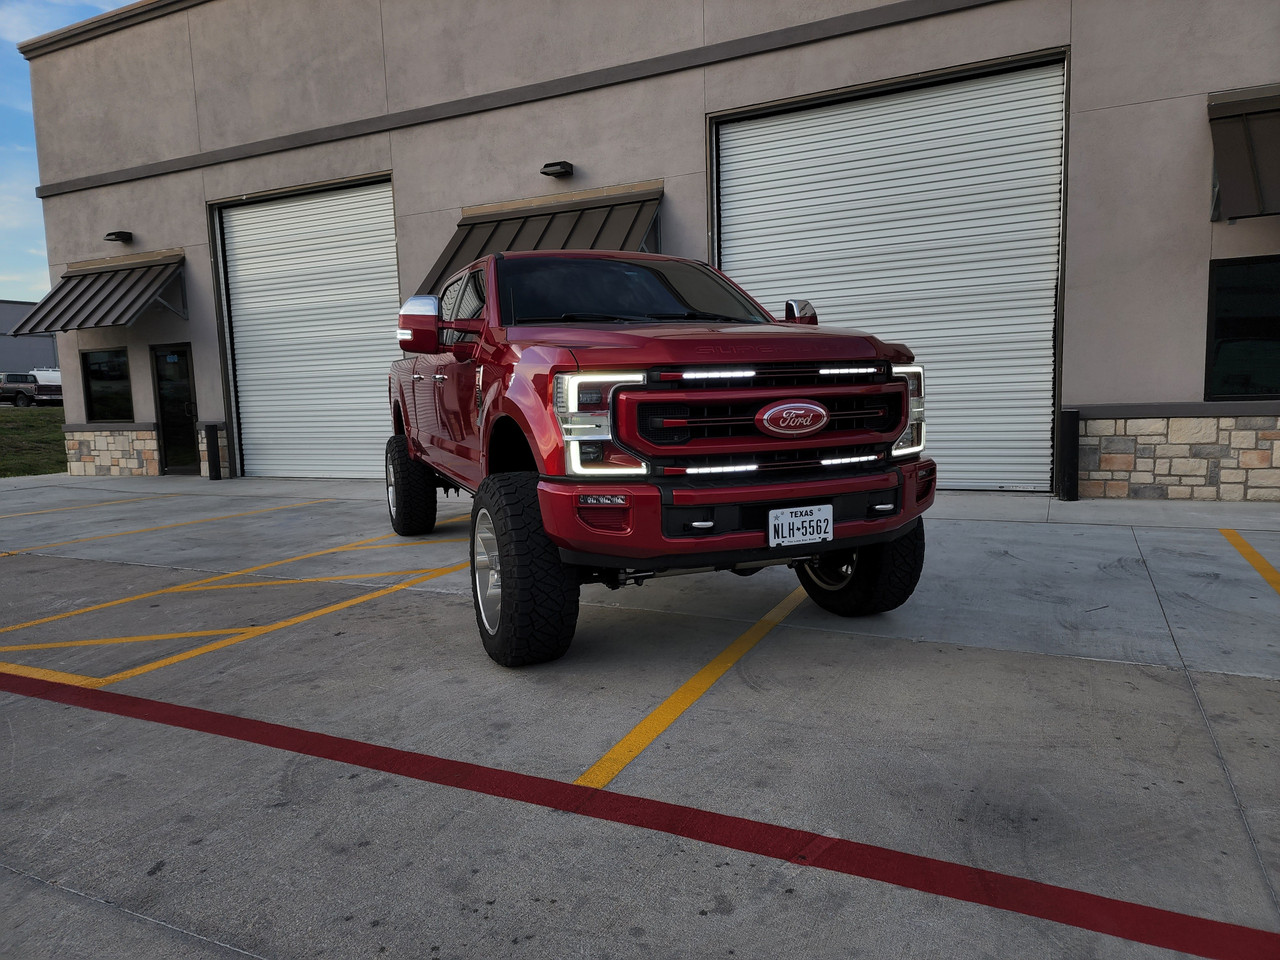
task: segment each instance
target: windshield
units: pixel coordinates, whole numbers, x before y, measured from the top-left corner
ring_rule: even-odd
[[[566,257],[507,258],[498,262],[498,286],[503,325],[540,322],[677,322],[686,320],[764,323],[769,321],[759,308],[713,271],[703,265],[684,261],[601,259]]]

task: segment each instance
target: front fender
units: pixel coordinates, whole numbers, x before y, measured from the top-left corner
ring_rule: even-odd
[[[503,394],[500,383],[495,383],[485,391],[483,434],[485,438],[485,470],[487,475],[489,442],[495,425],[500,419],[508,418],[516,423],[528,442],[539,472],[544,475],[559,475],[564,473],[564,449],[558,423],[548,404],[547,399],[530,381],[514,375],[510,385]]]
[[[388,396],[393,435],[404,434],[408,435],[416,432],[411,429],[412,421],[412,398],[406,395],[404,378],[397,375],[394,367],[388,382]]]

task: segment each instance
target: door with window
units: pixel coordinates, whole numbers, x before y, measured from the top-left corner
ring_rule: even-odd
[[[161,472],[167,474],[197,474],[201,471],[197,435],[197,413],[192,385],[189,343],[151,348],[157,395],[157,414],[160,463]]]
[[[441,324],[439,353],[418,356],[414,369],[415,408],[421,428],[430,435],[421,438],[422,443],[433,448],[444,466],[475,484],[479,483],[479,440],[476,422],[478,365],[476,359],[486,302],[485,275],[482,268],[448,284],[441,298]]]

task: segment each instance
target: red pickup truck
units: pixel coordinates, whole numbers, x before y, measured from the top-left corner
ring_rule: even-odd
[[[392,434],[386,446],[386,489],[392,528],[405,537],[430,532],[435,524],[437,491],[471,492],[471,582],[477,622],[487,654],[503,666],[519,666],[556,659],[567,651],[576,627],[581,584],[602,583],[613,589],[669,574],[723,570],[746,576],[773,564],[789,564],[815,603],[840,616],[859,616],[893,609],[909,599],[921,572],[925,547],[922,513],[933,502],[937,466],[925,457],[924,377],[908,348],[850,331],[821,330],[807,301],[788,301],[779,321],[719,271],[695,261],[648,254],[560,251],[497,254],[481,259],[446,281],[439,296],[413,296],[399,311],[398,344],[409,356],[393,363],[388,381]]]

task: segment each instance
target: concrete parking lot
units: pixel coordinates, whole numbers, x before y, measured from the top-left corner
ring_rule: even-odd
[[[515,672],[493,665],[479,645],[468,592],[466,498],[443,501],[435,534],[403,540],[390,533],[380,482],[49,477],[0,481],[0,958],[572,957],[1280,958],[1280,504],[1061,502],[1029,495],[943,493],[927,519],[928,561],[916,596],[894,613],[841,621],[807,602],[787,568],[667,579],[620,591],[584,587],[578,635],[563,661]]]

